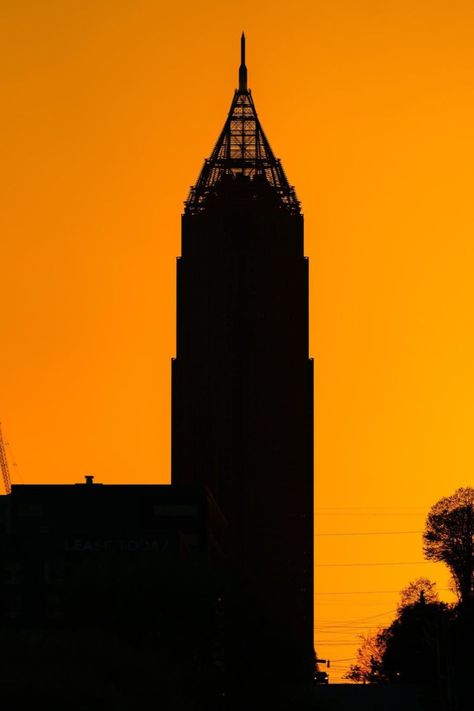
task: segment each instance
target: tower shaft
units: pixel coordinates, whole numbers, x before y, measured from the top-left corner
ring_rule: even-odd
[[[258,667],[264,654],[274,669],[282,665],[287,673],[312,669],[313,627],[313,363],[308,357],[308,262],[303,253],[303,217],[277,210],[264,189],[255,203],[252,199],[256,187],[244,176],[230,186],[232,198],[223,195],[218,210],[183,216],[181,257],[178,262],[177,356],[173,363],[172,392],[172,481],[177,484],[205,484],[213,494],[228,523],[228,556],[238,574],[242,604],[259,612],[259,627],[267,629],[263,638],[252,643]],[[263,649],[270,642],[276,656]],[[249,651],[241,648],[241,656],[249,660]]]
[[[177,267],[177,351],[172,367],[172,483],[181,485],[201,483],[211,491],[228,524],[227,556],[233,583],[229,596],[232,654],[236,670],[245,661],[245,672],[280,674],[310,677],[313,667],[313,363],[308,354],[308,261],[304,254],[304,226],[299,204],[279,161],[275,158],[258,119],[250,92],[239,84],[225,126],[188,199],[182,221],[182,250]]]

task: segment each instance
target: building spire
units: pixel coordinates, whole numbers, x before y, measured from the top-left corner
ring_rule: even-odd
[[[239,92],[247,92],[247,70],[245,62],[245,37],[244,32],[242,32],[241,39],[241,62],[239,70]]]
[[[247,69],[245,63],[245,36],[242,32],[241,41],[241,64],[239,70],[239,85],[235,92],[227,119],[210,156],[205,162],[196,183],[191,189],[185,204],[186,214],[196,214],[205,210],[217,193],[222,182],[229,184],[229,180],[234,179],[246,178],[256,186],[267,183],[280,206],[292,214],[300,214],[300,205],[293,187],[289,184],[280,160],[275,157],[258,118],[251,92],[247,87]]]

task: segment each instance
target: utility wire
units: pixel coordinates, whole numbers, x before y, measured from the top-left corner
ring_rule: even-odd
[[[404,562],[372,562],[343,563],[333,563],[315,564],[314,568],[315,567],[350,567],[373,566],[377,566],[418,565],[429,565],[432,561],[406,561]]]
[[[380,511],[382,512],[371,511],[352,513],[349,511],[336,511],[332,512],[326,511],[316,511],[317,517],[324,516],[343,516],[347,517],[358,516],[364,516],[365,519],[368,516],[383,516],[384,518],[387,516],[419,516],[421,513],[414,511],[400,511],[399,513],[395,513],[392,511]]]
[[[377,594],[400,593],[400,590],[367,590],[363,591],[359,590],[357,591],[327,591],[315,592],[314,595],[342,595],[373,594]],[[438,590],[443,591],[449,591],[449,588],[438,588]]]
[[[426,510],[420,506],[392,506],[362,505],[360,506],[346,506],[348,507],[340,506],[315,506],[315,511],[326,511],[330,512],[337,511],[341,512],[364,511],[388,511],[397,512],[401,511],[403,512],[408,511],[421,512]]]
[[[388,615],[390,615],[397,612],[396,608],[388,611],[369,616],[366,616],[362,618],[353,618],[346,620],[342,620],[338,622],[345,623],[353,623],[360,622],[381,617]]]
[[[359,645],[360,647],[360,642],[356,641],[350,642],[324,642],[321,646],[327,647],[330,646],[355,646]]]
[[[360,532],[323,532],[314,534],[315,537],[336,536],[359,536],[382,535],[394,535],[415,534],[419,534],[424,532],[421,530],[407,530],[403,531],[382,531]]]

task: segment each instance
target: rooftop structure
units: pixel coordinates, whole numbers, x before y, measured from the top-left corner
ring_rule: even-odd
[[[245,37],[242,33],[241,44],[241,64],[239,70],[239,88],[235,91],[227,119],[209,159],[206,159],[195,186],[191,188],[189,196],[185,204],[187,213],[195,214],[203,210],[217,191],[222,180],[244,176],[253,181],[266,181],[274,190],[278,197],[281,207],[292,213],[299,213],[300,206],[293,187],[289,184],[280,160],[275,157],[268,140],[263,130],[256,111],[251,92],[247,87],[247,70],[245,62]]]

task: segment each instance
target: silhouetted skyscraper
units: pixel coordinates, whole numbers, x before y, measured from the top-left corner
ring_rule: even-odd
[[[228,552],[239,582],[229,606],[246,631],[231,644],[250,665],[303,676],[313,669],[313,363],[308,354],[308,261],[304,254],[303,222],[299,202],[262,129],[247,82],[244,35],[238,88],[235,92],[228,117],[215,146],[187,200],[182,221],[182,253],[177,266],[177,351],[172,370],[172,484],[205,484],[213,494],[228,523]]]

